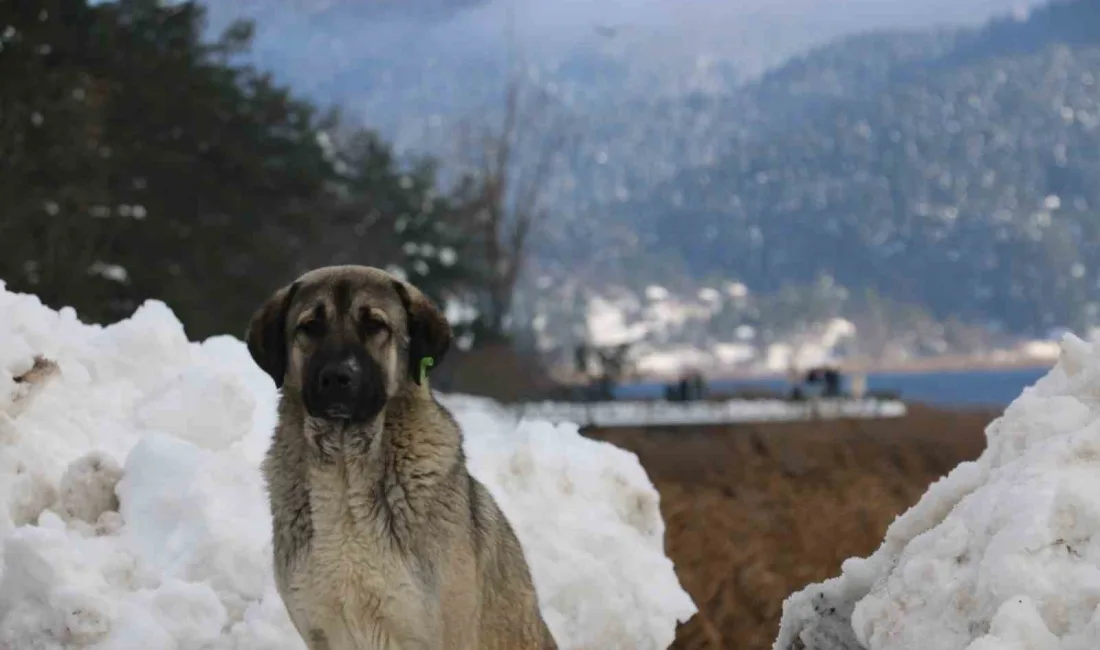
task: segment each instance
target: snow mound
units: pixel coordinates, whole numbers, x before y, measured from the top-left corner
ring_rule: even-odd
[[[792,595],[785,604],[776,650],[832,650],[864,648],[874,650],[1081,650],[1100,648],[1100,347],[1068,334],[1062,341],[1060,361],[1043,379],[1024,391],[986,431],[987,448],[977,461],[964,463],[931,487],[918,503],[892,523],[880,548],[870,558],[853,558],[843,563],[841,576]]]
[[[521,421],[522,438],[501,423],[507,417],[503,411],[485,407],[484,403],[452,397],[445,402],[467,430],[466,446],[471,472],[483,481],[515,528],[530,563],[545,617],[559,644],[564,648],[667,648],[673,641],[676,630],[668,613],[685,622],[695,611],[694,605],[677,581],[671,562],[663,553],[664,525],[660,515],[658,496],[636,456],[610,444],[581,437],[575,424],[552,424],[541,421]],[[645,590],[636,587],[644,579]]]
[[[149,301],[127,320],[104,327],[81,324],[71,309],[49,310],[34,297],[7,292],[0,283],[0,553],[0,650],[94,647],[98,650],[179,649],[271,650],[304,648],[276,592],[271,569],[270,518],[259,466],[273,427],[276,392],[270,379],[253,364],[243,343],[227,336],[192,344],[166,304]],[[515,527],[529,558],[545,616],[562,648],[665,648],[672,642],[676,624],[694,615],[695,607],[678,582],[664,551],[657,494],[633,453],[582,438],[573,427],[512,419],[488,401],[452,396],[446,398],[464,428],[472,472],[488,486]]]

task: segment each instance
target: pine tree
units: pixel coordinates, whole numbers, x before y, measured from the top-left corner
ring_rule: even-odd
[[[451,196],[439,191],[436,163],[430,159],[420,159],[404,162],[398,159],[391,147],[372,131],[362,130],[354,133],[339,147],[341,182],[338,193],[339,222],[331,229],[330,255],[338,256],[339,262],[365,264],[381,267],[392,267],[440,303],[461,293],[470,278],[470,267],[467,258],[467,230]]]
[[[33,292],[53,307],[72,306],[85,320],[105,322],[128,316],[139,303],[152,297],[166,301],[176,312],[192,337],[241,332],[253,309],[272,289],[310,267],[343,262],[397,267],[440,302],[460,291],[468,274],[463,247],[466,235],[451,197],[440,193],[432,160],[398,161],[389,145],[367,130],[337,143],[331,135],[342,129],[337,113],[324,113],[260,71],[234,61],[249,48],[252,31],[248,23],[236,23],[212,43],[203,37],[204,10],[195,1],[167,4],[154,0],[120,0],[91,5],[85,0],[52,0],[42,3],[7,3],[6,31],[0,32],[0,229],[0,277],[11,290]]]

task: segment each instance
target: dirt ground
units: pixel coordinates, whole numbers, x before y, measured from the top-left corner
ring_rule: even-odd
[[[701,611],[677,632],[676,650],[770,650],[776,635],[783,599],[806,584],[837,575],[842,561],[853,556],[864,556],[876,550],[890,522],[919,499],[928,485],[965,460],[975,459],[985,446],[984,429],[995,414],[937,411],[915,406],[902,420],[850,421],[643,429],[590,430],[584,433],[636,452],[660,493],[662,512],[667,526],[666,547],[681,581]]]

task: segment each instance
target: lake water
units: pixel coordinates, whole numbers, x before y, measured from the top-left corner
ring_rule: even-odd
[[[899,393],[900,398],[907,402],[917,402],[943,407],[1004,407],[1020,395],[1023,390],[1049,372],[1049,368],[897,373],[868,373],[867,388],[871,391],[889,391]],[[726,393],[741,389],[762,389],[785,392],[789,390],[789,384],[783,378],[713,381],[708,388],[717,393]],[[622,399],[651,399],[663,396],[664,386],[658,383],[625,384],[616,390],[616,396]]]

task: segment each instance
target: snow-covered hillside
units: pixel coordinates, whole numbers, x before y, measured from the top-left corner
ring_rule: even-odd
[[[850,559],[843,564],[841,576],[795,594],[786,602],[776,650],[1087,650],[1100,646],[1100,345],[1067,334],[1063,341],[1060,361],[1049,374],[1022,394],[987,430],[987,448],[977,461],[964,463],[929,488],[921,500],[892,524],[881,547],[871,557]]]
[[[803,371],[819,365],[849,362],[863,367],[879,365],[901,366],[935,357],[966,356],[971,364],[1051,364],[1057,357],[1057,341],[1023,339],[961,326],[954,329],[930,319],[913,318],[909,313],[883,314],[883,310],[852,306],[849,292],[826,278],[813,287],[776,297],[757,295],[741,282],[714,283],[691,289],[649,285],[637,291],[621,286],[611,287],[546,282],[542,288],[549,295],[535,305],[525,305],[540,347],[565,369],[574,363],[572,347],[582,342],[603,350],[628,343],[628,366],[635,376],[669,378],[690,370],[713,374],[784,374],[794,369]],[[849,320],[847,311],[861,315]]]
[[[142,650],[150,648],[267,650],[303,648],[275,591],[270,564],[270,528],[268,508],[258,467],[274,422],[275,386],[252,362],[243,343],[227,336],[192,344],[167,305],[149,301],[129,319],[104,328],[81,324],[71,310],[51,311],[32,296],[12,294],[0,287],[0,650],[94,647],[98,650]],[[576,427],[512,419],[489,402],[452,396],[446,399],[464,428],[472,472],[488,486],[515,527],[528,556],[546,619],[562,648],[667,648],[678,624],[696,612],[663,551],[664,528],[656,492],[634,454],[579,436]],[[57,363],[34,366],[38,354]]]

